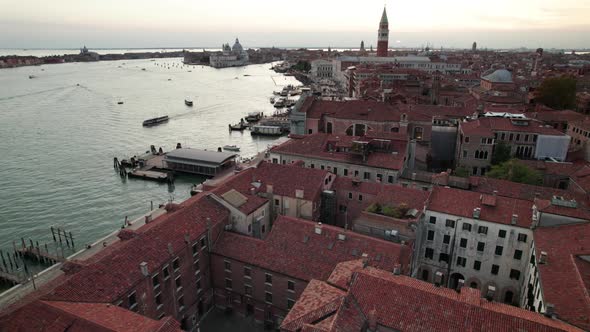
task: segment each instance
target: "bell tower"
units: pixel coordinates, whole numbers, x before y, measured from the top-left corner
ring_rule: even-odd
[[[379,26],[378,34],[377,55],[379,57],[386,57],[388,54],[388,46],[389,34],[388,21],[387,17],[386,8],[384,8]]]

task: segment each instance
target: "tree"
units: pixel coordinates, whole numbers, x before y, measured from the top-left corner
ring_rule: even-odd
[[[465,167],[461,166],[459,167],[457,167],[454,171],[454,176],[466,178],[469,177],[469,172]]]
[[[491,161],[492,165],[496,165],[505,162],[509,160],[511,156],[511,150],[510,146],[503,141],[499,141],[494,148],[492,159]]]
[[[517,159],[511,159],[507,161],[493,166],[487,174],[488,177],[505,180],[521,183],[534,185],[538,185],[542,184],[542,176],[536,171],[519,162]]]
[[[536,100],[552,108],[560,110],[567,109],[574,109],[576,105],[576,79],[569,76],[548,78],[543,81],[536,91]]]

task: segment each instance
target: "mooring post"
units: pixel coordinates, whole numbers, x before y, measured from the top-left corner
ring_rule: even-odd
[[[26,246],[24,238],[21,237],[22,249],[25,249],[26,247]]]
[[[50,227],[52,234],[52,236],[55,243],[56,239],[53,226]]]
[[[71,242],[72,246],[72,248],[76,247],[74,246],[74,242],[72,232],[69,232]]]
[[[67,234],[65,230],[63,230],[65,240],[68,248],[70,247],[69,240]]]
[[[60,244],[62,243],[61,234],[60,228],[57,228],[57,232]]]

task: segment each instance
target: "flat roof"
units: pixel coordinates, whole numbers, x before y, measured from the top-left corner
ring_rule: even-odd
[[[164,160],[170,160],[179,161],[183,160],[194,163],[199,162],[203,162],[215,164],[222,164],[231,159],[235,158],[238,155],[234,153],[211,151],[197,149],[185,148],[180,148],[167,153]]]

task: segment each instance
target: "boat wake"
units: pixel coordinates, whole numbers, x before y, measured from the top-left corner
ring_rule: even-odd
[[[51,92],[68,89],[69,88],[76,87],[76,85],[69,85],[67,86],[59,87],[50,89],[33,92],[17,95],[4,97],[0,97],[0,101],[4,100],[8,100],[20,98],[30,96],[37,95],[49,92]]]

